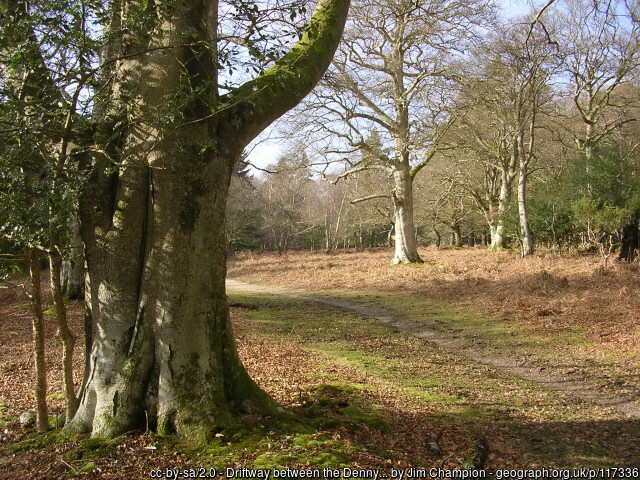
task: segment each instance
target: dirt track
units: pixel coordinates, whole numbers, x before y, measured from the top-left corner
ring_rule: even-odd
[[[490,354],[478,346],[471,347],[460,339],[450,338],[441,333],[416,322],[376,309],[335,298],[328,298],[310,294],[304,291],[287,289],[270,285],[253,284],[227,278],[226,285],[228,290],[252,294],[275,295],[328,305],[352,311],[371,318],[396,330],[404,332],[433,343],[440,347],[472,360],[495,368],[515,376],[527,379],[552,389],[569,393],[585,401],[613,408],[635,419],[640,419],[640,399],[631,400],[600,393],[584,382],[571,379],[561,372],[548,369],[541,371],[539,369],[518,365],[514,359],[503,355],[497,356],[493,350]]]

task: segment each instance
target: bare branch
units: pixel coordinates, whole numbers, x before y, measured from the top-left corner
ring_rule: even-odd
[[[385,194],[375,194],[355,199],[350,201],[351,205],[366,201],[374,199],[381,198],[391,199],[392,197],[391,195]]]

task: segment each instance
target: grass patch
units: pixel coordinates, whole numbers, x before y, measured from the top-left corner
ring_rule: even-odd
[[[0,417],[0,428],[17,421],[18,420],[16,417],[10,416]]]
[[[423,405],[430,413],[428,424],[470,432],[493,432],[492,449],[504,444],[517,446],[521,452],[520,465],[588,466],[587,458],[602,458],[611,465],[632,457],[631,451],[637,450],[630,441],[592,439],[609,424],[601,424],[601,413],[560,393],[457,356],[410,335],[395,331],[363,315],[321,304],[285,297],[231,293],[232,300],[252,305],[252,310],[242,309],[242,316],[249,322],[254,333],[276,344],[297,345],[326,358],[327,365],[339,365],[359,371],[366,380],[355,384],[330,374],[320,374],[316,377],[323,383],[315,388],[316,408],[332,407],[345,427],[344,417],[360,428],[365,427],[388,433],[384,424],[376,424],[378,418],[390,426],[392,436],[395,429],[389,404],[376,400],[379,391],[393,391],[397,399],[411,399],[412,405]],[[408,295],[359,292],[343,296],[347,300],[390,311],[387,302],[389,295],[396,300],[393,307],[409,316],[422,314],[428,322],[437,314],[441,330],[468,336],[468,330],[479,333],[475,341],[498,341],[497,349],[506,344],[514,344],[523,351],[536,345],[536,339],[514,340],[511,334],[513,327],[504,319],[494,319],[483,324],[482,319],[463,310],[438,306]],[[550,425],[543,436],[537,435],[535,425]],[[592,455],[581,454],[581,448],[589,448],[593,443],[597,444]],[[483,326],[487,328],[485,335],[479,336]],[[416,457],[415,462],[425,462]]]
[[[430,360],[426,357],[424,363],[415,366],[415,358],[425,355],[417,352],[423,346],[423,342],[409,335],[397,332],[358,314],[328,306],[279,297],[251,297],[232,293],[232,298],[245,304],[251,302],[258,308],[247,313],[263,334],[273,336],[283,340],[285,336],[302,344],[305,348],[324,355],[333,362],[358,369],[373,377],[390,383],[402,393],[427,405],[438,405],[439,414],[448,423],[472,421],[491,415],[493,409],[488,411],[481,406],[472,406],[465,391],[475,387],[470,378],[452,375],[436,366],[444,359]],[[327,383],[319,387],[323,391],[316,391],[322,401],[335,401],[335,397],[326,394],[335,391],[355,393],[363,387],[340,383]],[[411,362],[406,362],[409,355],[414,357]],[[435,353],[430,348],[427,355]],[[446,362],[454,364],[450,357]]]
[[[65,456],[65,460],[72,464],[76,464],[81,463],[87,460],[91,460],[84,466],[91,464],[95,460],[105,456],[113,449],[127,440],[126,437],[118,437],[114,439],[108,439],[100,437],[90,437],[82,439],[77,447],[69,451]],[[84,471],[82,466],[78,471]]]
[[[357,424],[365,425],[370,428],[377,430],[383,433],[391,433],[391,428],[387,422],[379,415],[373,415],[362,410],[354,405],[349,405],[341,409],[341,412]]]
[[[7,307],[6,306],[6,311],[18,311],[28,309],[32,306],[31,305],[30,301],[25,301],[27,302],[23,302],[15,303]]]
[[[567,346],[588,347],[597,345],[587,335],[586,329],[581,327],[564,328],[553,335],[533,330],[531,326],[524,325],[510,317],[499,317],[482,315],[478,310],[460,307],[440,301],[435,301],[420,295],[413,293],[374,291],[360,291],[356,293],[349,291],[323,291],[318,294],[327,298],[337,298],[390,313],[400,318],[404,318],[423,325],[442,334],[456,339],[464,345],[477,347],[501,353],[511,357],[518,356],[526,359],[530,363],[535,364],[538,359],[542,362],[555,361],[570,363],[576,359],[567,352]],[[550,321],[541,318],[542,323]]]
[[[77,471],[83,473],[87,473],[93,471],[96,467],[96,463],[94,462],[89,462],[86,464],[80,469]]]

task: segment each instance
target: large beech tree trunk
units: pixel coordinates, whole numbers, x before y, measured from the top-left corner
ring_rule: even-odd
[[[92,319],[90,370],[74,423],[80,429],[110,436],[142,425],[146,419],[162,433],[187,432],[192,428],[213,427],[227,424],[235,411],[268,410],[274,406],[248,376],[237,356],[224,289],[226,252],[223,226],[226,194],[231,174],[231,162],[221,158],[187,164],[171,161],[171,154],[167,152],[167,160],[161,169],[133,165],[122,173],[114,225],[102,231],[98,228],[84,232],[89,240],[87,252],[90,304]]]
[[[395,253],[391,264],[410,263],[421,263],[423,262],[418,253],[415,236],[413,208],[413,184],[408,165],[401,164],[393,171],[394,185],[395,189],[393,194],[395,217]]]
[[[310,23],[310,32],[277,65],[220,99],[210,89],[216,82],[215,62],[205,42],[193,43],[193,36],[198,32],[205,37],[218,29],[204,25],[203,4],[177,4],[150,45],[135,46],[145,54],[127,55],[116,67],[124,98],[133,97],[136,105],[113,150],[129,152],[114,173],[110,159],[98,159],[81,202],[81,233],[86,246],[87,362],[77,413],[68,428],[110,437],[147,424],[161,433],[205,434],[229,423],[240,412],[275,412],[277,406],[249,377],[237,355],[225,293],[226,257],[224,217],[231,172],[245,146],[276,118],[297,104],[315,85],[328,66],[340,38],[349,5],[349,0],[320,0]],[[189,76],[189,99],[175,123],[161,127],[149,120],[180,87],[183,76]],[[112,132],[106,131],[103,137],[113,139]]]

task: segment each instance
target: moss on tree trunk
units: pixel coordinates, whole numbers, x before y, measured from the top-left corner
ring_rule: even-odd
[[[340,38],[349,4],[348,0],[320,0],[314,12],[308,31],[290,53],[264,74],[222,97],[210,92],[217,76],[216,64],[204,42],[193,44],[195,33],[206,39],[210,31],[203,22],[201,5],[179,4],[146,45],[130,45],[128,52],[137,49],[148,52],[128,56],[114,65],[113,96],[127,105],[135,102],[134,114],[116,120],[119,132],[108,123],[109,117],[123,112],[100,111],[106,120],[97,131],[109,143],[105,148],[115,154],[125,151],[115,172],[110,158],[98,158],[81,201],[81,232],[86,248],[86,302],[88,311],[87,360],[79,407],[68,428],[103,436],[113,436],[146,424],[164,434],[207,435],[242,413],[274,413],[278,407],[250,378],[237,355],[225,294],[226,248],[224,224],[227,194],[232,170],[246,145],[275,119],[294,106],[313,88],[328,66]],[[148,119],[183,87],[183,78],[188,77],[189,96],[175,122],[163,126]]]

